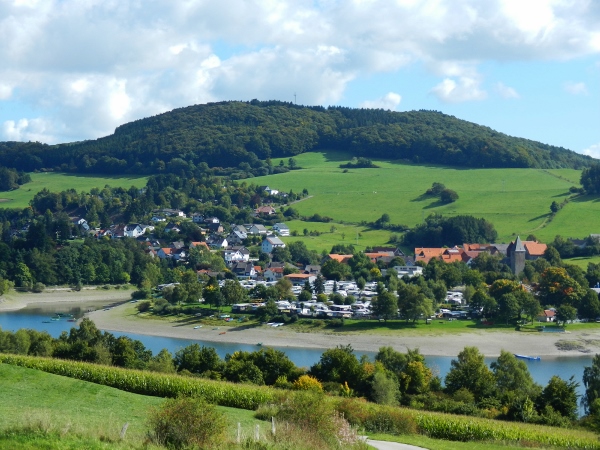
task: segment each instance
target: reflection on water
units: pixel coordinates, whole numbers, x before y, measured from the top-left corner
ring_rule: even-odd
[[[57,320],[50,320],[57,313],[72,314],[79,319],[89,308],[98,309],[106,306],[106,302],[80,306],[64,307],[47,306],[23,309],[19,311],[0,313],[0,329],[15,331],[21,328],[27,328],[46,331],[54,337],[59,337],[62,331],[69,331],[75,324],[64,318]],[[540,361],[525,361],[534,380],[542,386],[546,385],[553,375],[557,375],[563,379],[567,380],[572,376],[580,383],[579,394],[583,393],[582,379],[584,367],[591,365],[592,353],[578,357],[565,357],[545,358]],[[221,357],[238,350],[247,351],[254,351],[262,348],[256,345],[214,342],[142,335],[131,333],[115,333],[115,337],[125,335],[140,341],[156,355],[163,347],[173,353],[182,348],[193,343],[214,347]],[[277,349],[285,352],[292,361],[299,367],[309,367],[319,361],[323,351],[318,349],[296,348],[281,347]],[[451,362],[454,357],[426,356],[426,362],[431,369],[443,379],[451,367]],[[364,354],[372,359],[376,355],[372,352],[356,352],[358,357]],[[485,358],[488,366],[495,358]]]

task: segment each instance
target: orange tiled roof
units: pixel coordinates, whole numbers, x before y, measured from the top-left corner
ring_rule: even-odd
[[[432,258],[439,258],[443,253],[447,249],[441,248],[415,248],[415,262],[420,261],[427,263]]]
[[[354,256],[352,255],[346,255],[334,254],[330,254],[327,256],[331,259],[333,259],[341,263],[347,263],[349,259],[350,259]]]
[[[547,249],[547,245],[542,243],[530,241],[526,241],[525,240],[524,245],[528,253],[533,256],[542,256],[546,250]]]
[[[307,279],[311,277],[314,277],[314,275],[309,274],[305,274],[299,273],[301,274],[289,274],[284,277],[288,278]]]

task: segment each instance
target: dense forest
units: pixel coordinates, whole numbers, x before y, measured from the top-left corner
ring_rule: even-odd
[[[20,170],[31,171],[41,169],[93,173],[169,173],[193,172],[202,162],[213,168],[241,169],[247,176],[274,173],[269,163],[271,157],[291,157],[304,152],[324,150],[344,150],[357,157],[404,159],[414,162],[476,167],[583,168],[589,166],[593,159],[568,150],[524,139],[511,137],[488,128],[435,111],[394,112],[377,109],[356,109],[341,107],[309,107],[274,101],[262,102],[254,100],[250,102],[222,102],[187,107],[122,125],[112,135],[95,140],[54,145],[8,142],[0,143],[0,164]]]
[[[31,181],[31,178],[29,174],[17,171],[17,170],[0,166],[0,191],[7,191],[19,188],[19,186],[26,183]]]

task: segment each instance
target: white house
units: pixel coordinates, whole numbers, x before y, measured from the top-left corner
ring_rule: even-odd
[[[256,271],[252,263],[248,262],[241,261],[235,262],[231,268],[232,272],[240,279],[247,279],[256,277]]]
[[[418,276],[422,275],[423,271],[423,267],[419,266],[394,266],[393,269],[397,272],[398,276],[399,277],[403,277],[401,276],[407,275],[410,277]]]
[[[281,267],[272,267],[274,268],[269,268],[264,271],[263,276],[264,280],[272,282],[272,281],[276,281],[280,280],[283,276],[283,271],[285,270]]]
[[[290,236],[290,232],[289,228],[286,224],[282,223],[277,223],[273,225],[273,231],[280,235],[281,236]]]
[[[223,251],[223,257],[227,265],[231,265],[232,263],[239,262],[248,262],[250,257],[250,252],[244,247],[231,247]]]
[[[270,253],[276,248],[284,248],[286,247],[285,243],[275,236],[266,236],[262,242],[261,249],[263,253]]]

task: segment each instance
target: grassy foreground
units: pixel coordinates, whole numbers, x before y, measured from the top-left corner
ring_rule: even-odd
[[[580,171],[568,169],[554,170],[530,169],[468,169],[408,164],[402,161],[373,161],[381,167],[377,169],[350,169],[345,173],[338,165],[349,160],[349,155],[337,152],[309,153],[296,156],[295,161],[304,169],[253,179],[257,184],[264,184],[284,191],[308,189],[312,197],[293,205],[302,215],[309,216],[316,213],[333,218],[335,222],[349,222],[374,221],[384,213],[389,214],[392,223],[413,226],[421,222],[428,215],[435,212],[448,216],[466,214],[485,218],[493,223],[499,234],[498,242],[508,242],[517,234],[525,236],[531,233],[546,243],[558,235],[568,237],[581,237],[597,232],[594,219],[600,211],[600,204],[596,197],[582,196],[571,201],[551,219],[549,205],[554,201],[561,203],[570,196],[569,190],[571,186],[579,187]],[[434,198],[422,196],[433,182],[439,182],[460,194],[457,202],[443,205]],[[354,237],[347,233],[346,242],[350,244]],[[313,224],[307,223],[305,228],[314,229]],[[318,249],[323,246],[312,246],[308,247]]]
[[[78,192],[88,192],[93,188],[102,188],[107,185],[114,187],[119,187],[128,188],[132,186],[139,188],[144,187],[149,177],[135,176],[90,176],[78,174],[70,174],[54,172],[43,172],[39,173],[30,173],[32,181],[20,187],[19,189],[7,192],[0,192],[0,207],[5,208],[24,208],[28,206],[30,200],[34,197],[36,193],[46,188],[52,192],[59,192],[70,189],[74,189]]]
[[[0,364],[0,435],[0,448],[74,448],[141,448],[146,436],[148,411],[164,402],[162,398],[134,394],[113,388],[21,367]],[[252,411],[219,406],[218,409],[227,416],[230,439],[234,439],[239,422],[244,435],[250,435],[258,423],[265,431],[269,425],[254,419]],[[123,440],[120,436],[124,423],[129,424]],[[6,435],[6,430],[14,430],[11,437]]]
[[[356,399],[345,399],[324,397],[324,400],[334,402],[349,421],[358,425],[371,423],[383,432],[382,426],[391,430],[410,430],[411,439],[421,439],[420,434],[437,439],[453,441],[451,447],[440,446],[436,448],[464,448],[459,441],[475,441],[484,443],[534,446],[538,448],[577,448],[600,449],[600,442],[597,434],[577,429],[563,429],[479,418],[381,406],[362,402]],[[2,363],[31,368],[78,378],[100,380],[124,390],[133,391],[155,390],[154,385],[159,384],[165,396],[174,396],[176,390],[185,385],[197,385],[196,392],[216,404],[239,402],[241,408],[251,410],[247,395],[253,395],[251,386],[211,382],[207,380],[187,378],[176,384],[175,378],[183,378],[74,362],[8,355],[0,355]],[[61,377],[46,378],[44,373],[13,367],[6,369],[6,364],[0,364],[0,375],[5,382],[3,389],[12,390],[10,385],[27,376],[33,376],[32,382],[20,389],[25,393],[23,401],[17,396],[6,402],[8,410],[14,417],[20,408],[37,402],[36,396],[54,396],[57,400],[70,393],[74,397],[72,402],[54,401],[48,409],[49,414],[63,414],[66,418],[98,413],[92,425],[100,423],[109,424],[107,417],[111,417],[113,407],[117,408],[114,424],[130,417],[143,417],[143,413],[136,414],[130,408],[125,415],[117,404],[133,403],[131,396],[122,402],[116,399],[101,401],[94,407],[94,403],[103,389],[97,386],[84,384],[62,385]],[[107,441],[123,446],[125,442],[113,437],[115,432],[110,430],[108,435],[96,432],[98,446],[91,446],[87,448],[106,448],[99,445]],[[260,396],[274,399],[283,391],[262,387]],[[11,435],[5,431],[0,433],[0,448],[4,439],[22,439],[24,434]],[[56,437],[66,433],[64,429],[47,427]],[[92,407],[88,410],[78,410],[78,405],[92,401]],[[140,397],[140,407],[147,407],[147,397]],[[45,446],[45,448],[78,448],[75,446]],[[294,395],[293,391],[285,391],[286,398]],[[37,447],[22,447],[10,446],[10,448],[41,448]],[[46,392],[53,389],[58,390],[53,394]],[[116,390],[110,390],[116,396],[120,395]],[[1,431],[5,426],[0,418]],[[135,436],[134,431],[126,436]],[[8,369],[8,376],[2,373]],[[60,413],[64,408],[69,411]],[[102,394],[107,397],[113,394]]]

